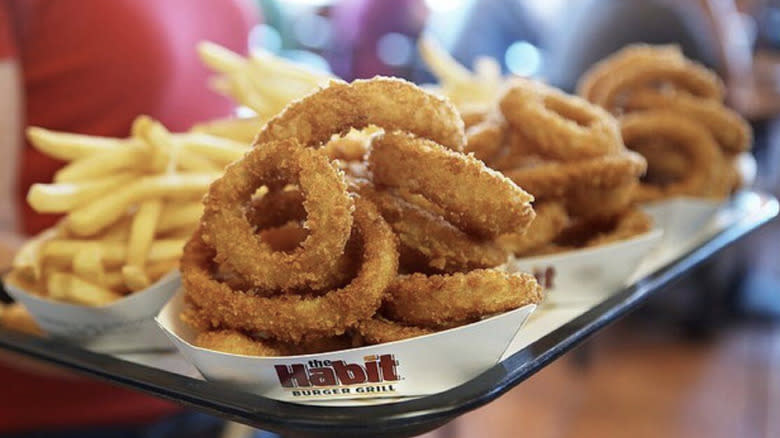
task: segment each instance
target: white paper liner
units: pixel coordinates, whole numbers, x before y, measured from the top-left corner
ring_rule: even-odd
[[[45,333],[52,337],[61,338],[90,350],[107,353],[173,349],[173,346],[154,321],[154,317],[180,287],[181,281],[177,270],[165,276],[145,290],[133,293],[108,305],[96,307],[84,306],[47,299],[26,291],[8,283],[4,285],[8,293],[17,301],[22,303]]]
[[[181,321],[179,317],[184,306],[184,292],[173,297],[157,316],[156,321],[181,352],[201,373],[206,379],[234,384],[243,391],[250,391],[273,399],[310,404],[321,404],[331,400],[342,400],[337,404],[364,405],[368,399],[378,403],[391,402],[400,397],[413,397],[441,392],[464,383],[496,364],[512,339],[537,306],[530,305],[467,325],[421,337],[389,343],[333,352],[283,357],[261,357],[230,354],[200,348],[193,345],[197,333]],[[283,386],[284,376],[294,372],[297,378],[288,380],[288,386]]]
[[[661,229],[656,228],[651,231],[633,238],[596,247],[543,256],[511,259],[507,268],[511,272],[527,272],[533,274],[546,287],[547,295],[542,307],[548,304],[563,305],[590,302],[596,303],[613,294],[627,285],[629,279],[640,264],[643,258],[648,255],[661,240],[664,233]]]

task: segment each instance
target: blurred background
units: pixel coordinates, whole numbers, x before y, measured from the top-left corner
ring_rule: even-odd
[[[780,196],[780,0],[340,0],[249,0],[257,12],[246,38],[249,49],[260,48],[315,69],[330,72],[347,80],[383,75],[400,76],[421,84],[434,81],[420,59],[416,44],[421,34],[431,35],[467,67],[482,55],[498,59],[504,73],[541,78],[571,93],[578,77],[594,63],[629,43],[679,44],[686,55],[717,71],[728,86],[728,103],[753,125],[758,173],[755,188]],[[510,436],[525,435],[541,437],[624,436],[661,436],[780,437],[780,291],[780,224],[776,221],[747,237],[657,296],[647,305],[556,362],[492,404],[464,416],[427,436],[432,437]],[[203,420],[202,432],[214,425]]]

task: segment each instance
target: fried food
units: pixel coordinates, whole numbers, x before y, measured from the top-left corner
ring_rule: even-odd
[[[263,121],[258,117],[249,117],[245,118],[231,118],[217,119],[193,125],[190,129],[193,133],[200,133],[207,134],[214,137],[224,138],[247,145],[251,144],[255,136],[263,126]]]
[[[250,108],[256,113],[259,120],[264,122],[277,114],[290,102],[303,97],[332,80],[338,79],[327,73],[314,71],[295,63],[283,59],[261,49],[253,48],[252,54],[246,58],[212,42],[203,42],[198,45],[197,50],[204,64],[220,74],[210,83],[216,91],[232,98],[237,102]],[[252,137],[262,125],[262,122],[255,125]],[[203,126],[199,129],[209,129]],[[211,125],[212,133],[215,128]]]
[[[629,149],[634,142],[642,143],[649,140],[660,141],[673,153],[678,152],[684,155],[687,161],[686,172],[677,176],[676,180],[663,185],[657,185],[646,182],[642,183],[637,194],[639,200],[645,201],[673,195],[684,195],[708,197],[722,197],[726,195],[717,183],[726,165],[722,152],[708,131],[702,125],[683,117],[661,110],[652,110],[627,115],[622,120],[622,135]],[[653,168],[655,163],[649,162],[649,167]]]
[[[327,87],[289,105],[279,114],[268,122],[256,138],[256,145],[282,139],[295,138],[303,145],[317,147],[329,141],[334,134],[345,134],[351,129],[361,129],[374,125],[387,131],[400,130],[434,141],[452,150],[462,151],[466,142],[463,130],[463,122],[456,110],[448,101],[426,92],[406,81],[395,78],[376,77],[370,80],[357,80],[349,84],[334,81]]]
[[[405,272],[427,278],[434,289],[439,276],[461,296],[456,311],[444,312],[435,329],[451,328],[539,299],[536,280],[489,269],[505,263],[508,255],[495,238],[507,230],[522,232],[533,217],[532,197],[475,158],[459,152],[465,142],[462,120],[450,104],[400,80],[378,78],[349,84],[335,83],[289,106],[264,127],[252,150],[227,168],[225,175],[213,183],[204,199],[205,209],[200,225],[185,247],[181,269],[187,307],[180,317],[200,333],[196,343],[202,347],[232,353],[269,356],[327,351],[368,343],[387,342],[434,332],[433,328],[405,323],[379,311],[383,301],[390,299],[391,284],[398,280],[400,262]],[[466,299],[466,288],[475,284],[482,299]],[[420,304],[438,313],[435,303],[422,300]]]
[[[343,349],[355,346],[351,336],[343,336],[305,340],[298,344],[286,344],[262,339],[234,330],[215,330],[198,333],[195,343],[198,347],[233,354],[252,356],[281,356],[316,353]]]
[[[431,328],[439,328],[471,322],[487,315],[503,312],[529,304],[540,303],[543,297],[542,290],[532,275],[521,273],[511,274],[494,270],[474,270],[467,273],[458,273],[442,275],[427,275],[421,274],[401,275],[390,285],[382,310],[392,320],[415,326]]]
[[[538,256],[555,254],[578,249],[595,247],[624,240],[647,233],[652,229],[652,219],[640,209],[632,208],[610,217],[604,217],[582,218],[572,222],[558,234],[554,241],[538,247],[523,254],[527,256]]]
[[[210,183],[219,176],[219,173],[184,173],[147,176],[140,177],[133,182],[109,194],[77,208],[69,212],[67,224],[70,231],[79,236],[86,237],[97,234],[122,218],[132,206],[144,201],[154,199],[164,199],[187,200],[195,199],[205,193]]]
[[[85,305],[104,305],[131,292],[145,290],[171,270],[176,268],[184,243],[196,226],[202,211],[201,198],[212,181],[219,176],[224,165],[241,157],[250,148],[242,143],[202,133],[171,133],[160,123],[146,116],[138,116],[133,124],[130,137],[121,139],[62,133],[35,127],[28,128],[27,135],[34,147],[51,156],[69,163],[59,171],[52,184],[33,184],[26,198],[31,207],[40,213],[62,213],[66,215],[56,227],[27,242],[16,255],[10,280],[24,284],[23,289],[39,295]]]
[[[434,330],[410,325],[404,325],[400,323],[391,321],[381,316],[376,316],[374,318],[362,321],[358,325],[356,330],[364,344],[371,345],[392,342],[427,335],[435,332]]]
[[[752,132],[748,123],[732,110],[724,106],[718,101],[699,98],[682,93],[664,92],[647,89],[649,90],[638,90],[630,95],[625,104],[626,111],[631,112],[655,109],[664,110],[679,116],[693,119],[707,127],[724,152],[733,154],[749,150],[752,145]]]
[[[513,233],[504,235],[499,237],[498,243],[509,252],[513,253],[517,255],[522,255],[551,242],[569,225],[570,218],[563,204],[559,202],[550,201],[534,205],[536,217],[524,233]]]
[[[313,149],[302,147],[294,140],[267,143],[253,149],[241,160],[228,167],[224,175],[212,184],[204,199],[205,209],[203,219],[204,238],[215,250],[217,263],[226,264],[261,289],[273,290],[278,289],[320,288],[336,266],[337,256],[343,253],[352,227],[352,201],[347,193],[345,181],[323,153]],[[310,232],[298,249],[290,253],[275,251],[255,236],[254,229],[244,213],[244,205],[261,186],[280,181],[297,184],[305,198],[303,203],[307,216],[304,227]]]
[[[472,154],[478,159],[484,162],[487,162],[498,153],[504,142],[504,138],[506,134],[506,124],[502,115],[492,115],[479,122],[470,127],[466,131],[467,143],[464,149],[464,153]]]
[[[461,110],[475,109],[479,111],[493,104],[503,82],[501,75],[501,66],[495,59],[487,57],[477,58],[474,65],[474,72],[470,71],[459,63],[450,55],[434,40],[428,37],[421,37],[418,43],[418,47],[420,55],[427,66],[438,80],[439,84],[435,91],[447,97]]]
[[[37,336],[41,336],[44,334],[40,327],[24,306],[19,303],[13,303],[9,304],[0,304],[0,327],[5,329],[18,331],[24,333]]]
[[[659,60],[665,60],[671,62],[682,62],[684,57],[678,45],[661,45],[633,44],[625,47],[590,67],[586,73],[579,79],[576,89],[578,95],[592,102],[592,97],[604,94],[610,76],[616,71],[622,71],[629,68],[642,68],[646,65],[655,63]]]
[[[424,264],[439,271],[450,272],[497,266],[506,262],[508,254],[493,240],[481,240],[460,230],[433,212],[405,199],[396,190],[390,189],[379,190],[369,181],[363,180],[354,182],[354,189],[363,197],[375,204],[385,219],[399,237],[402,266],[409,267],[403,260],[415,259],[414,254],[418,253]]]
[[[652,221],[650,217],[640,209],[635,208],[623,212],[613,219],[614,221],[610,230],[606,232],[597,233],[586,241],[586,246],[591,247],[598,246],[626,239],[634,236],[643,234],[651,230],[652,226]]]
[[[628,131],[622,126],[624,138],[630,131],[637,131],[637,114],[648,112],[657,119],[666,113],[666,130],[675,130],[678,125],[698,125],[708,132],[713,141],[705,140],[703,134],[684,134],[696,128],[679,128],[684,133],[653,136],[648,133],[631,136],[630,147],[644,156],[648,162],[648,172],[635,196],[638,201],[647,201],[682,195],[721,198],[727,196],[741,185],[735,163],[727,158],[750,149],[752,141],[752,132],[747,122],[723,105],[723,85],[714,73],[684,57],[678,47],[638,45],[627,47],[592,67],[583,77],[578,88],[580,95],[616,114],[623,114],[621,125],[630,125]],[[714,142],[717,152],[711,149]]]
[[[188,298],[200,309],[194,313],[199,313],[210,321],[212,326],[262,332],[280,341],[296,343],[306,336],[334,336],[341,335],[358,321],[370,318],[379,307],[385,290],[396,275],[398,260],[396,238],[388,225],[369,202],[357,198],[354,213],[354,230],[362,248],[360,256],[361,264],[357,274],[347,286],[315,297],[292,294],[269,297],[253,296],[242,291],[235,291],[214,279],[211,272],[215,253],[202,239],[203,230],[199,230],[188,243],[181,262],[182,279]]]
[[[584,191],[588,188],[605,188],[618,186],[627,180],[638,179],[644,172],[646,168],[646,162],[640,155],[629,151],[624,151],[619,154],[608,155],[594,159],[572,162],[545,161],[538,164],[504,171],[503,173],[517,184],[534,195],[539,200],[566,198],[570,192],[576,188]]]
[[[419,194],[443,209],[444,217],[463,231],[482,237],[492,238],[502,234],[524,229],[533,219],[534,214],[531,205],[533,197],[509,181],[500,173],[488,168],[480,160],[448,150],[437,143],[400,132],[386,132],[374,141],[368,160],[376,183],[394,187],[404,187],[414,193]],[[470,190],[461,190],[465,186]]]
[[[559,160],[568,161],[599,157],[619,151],[622,146],[617,121],[605,111],[576,96],[571,96],[542,83],[525,79],[516,79],[510,85],[501,98],[499,105],[508,123],[536,145],[542,155]]]
[[[586,72],[579,94],[591,102],[604,108],[611,112],[617,111],[621,106],[622,100],[633,91],[649,88],[678,90],[696,97],[722,102],[725,94],[725,88],[721,80],[712,72],[703,66],[687,59],[665,45],[655,51],[652,47],[642,46],[640,55],[651,59],[644,62],[629,62],[624,59],[634,57],[640,51],[632,51],[630,47],[614,55],[595,67],[594,73]],[[598,79],[587,79],[590,74],[598,75]],[[598,86],[590,86],[585,84],[598,84]]]

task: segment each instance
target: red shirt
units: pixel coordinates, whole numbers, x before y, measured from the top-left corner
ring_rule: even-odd
[[[147,114],[160,120],[171,130],[185,130],[195,122],[230,114],[232,107],[231,101],[208,89],[207,82],[210,73],[197,56],[194,45],[203,40],[210,40],[242,53],[246,51],[248,32],[256,19],[248,5],[237,0],[0,0],[0,58],[14,56],[22,63],[26,124],[57,130],[105,136],[127,136],[134,116]],[[17,193],[22,208],[20,221],[26,233],[34,233],[53,224],[57,217],[35,214],[24,201],[29,186],[36,182],[49,182],[62,163],[47,157],[27,145],[22,156]]]
[[[127,136],[133,119],[140,114],[147,114],[161,121],[172,130],[184,130],[195,122],[228,115],[233,103],[207,89],[208,71],[199,60],[194,46],[200,41],[210,40],[242,53],[246,52],[248,32],[258,17],[249,4],[232,0],[0,0],[0,59],[16,58],[22,67],[25,111],[25,124],[70,132],[119,137]],[[0,367],[0,432],[74,425],[136,421],[174,412],[177,406],[141,394],[86,380],[71,382]],[[58,217],[34,213],[24,201],[29,186],[36,182],[50,182],[55,171],[63,164],[25,145],[21,158],[17,191],[23,231],[32,234],[52,225]]]

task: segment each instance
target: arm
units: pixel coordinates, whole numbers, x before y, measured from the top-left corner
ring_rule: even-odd
[[[4,98],[0,99],[0,269],[9,266],[10,258],[23,240],[16,232],[16,205],[15,192],[20,152],[23,145],[22,133],[24,104],[22,70],[17,53],[13,22],[9,4],[0,0],[0,95]]]
[[[0,96],[5,96],[0,101],[0,231],[0,246],[5,247],[7,243],[14,246],[20,241],[20,237],[15,235],[16,223],[16,202],[14,191],[16,181],[18,164],[23,141],[21,137],[23,121],[22,111],[23,105],[22,101],[23,95],[21,82],[21,69],[18,62],[14,58],[0,59]],[[5,257],[0,249],[0,263],[4,262]]]

